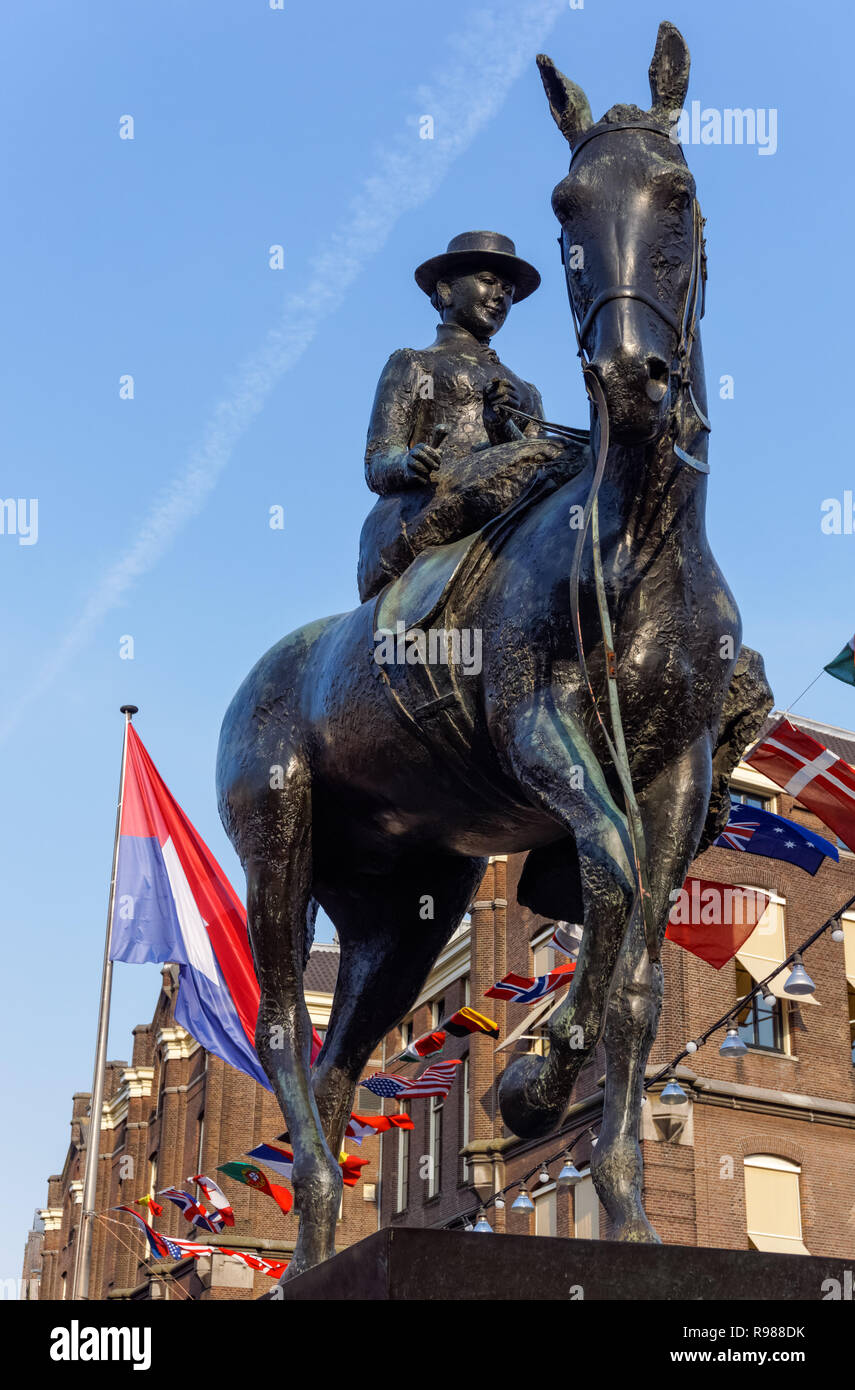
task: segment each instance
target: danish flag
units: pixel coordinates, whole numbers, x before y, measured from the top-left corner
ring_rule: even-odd
[[[849,849],[855,852],[855,769],[801,729],[782,718],[746,759],[747,763],[768,777],[821,819]]]

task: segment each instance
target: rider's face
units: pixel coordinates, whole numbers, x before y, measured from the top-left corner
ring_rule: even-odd
[[[504,324],[513,302],[514,284],[491,271],[487,270],[459,277],[447,284],[448,298],[443,310],[443,321],[463,327],[480,339],[492,337]]]

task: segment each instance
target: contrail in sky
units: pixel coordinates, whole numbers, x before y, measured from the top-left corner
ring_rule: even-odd
[[[134,583],[154,567],[184,527],[201,510],[229,462],[234,447],[262,409],[278,381],[299,360],[326,319],[340,306],[350,285],[383,246],[401,216],[426,202],[439,186],[450,166],[499,110],[511,88],[558,19],[568,9],[567,0],[511,0],[503,6],[473,11],[457,34],[443,39],[444,70],[415,91],[420,111],[434,116],[436,136],[428,145],[418,137],[413,117],[411,132],[398,134],[378,155],[376,165],[360,186],[340,223],[310,262],[304,290],[288,297],[279,323],[268,332],[261,346],[239,366],[207,424],[201,440],[186,463],[152,505],[132,546],[103,574],[54,653],[0,727],[0,742],[9,736],[33,701],[44,693],[94,632],[101,620],[122,602]]]

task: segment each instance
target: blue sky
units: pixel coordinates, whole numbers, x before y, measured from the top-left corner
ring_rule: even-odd
[[[566,171],[567,151],[547,112],[533,57],[541,47],[587,92],[596,118],[616,100],[648,104],[647,71],[659,19],[681,26],[694,56],[690,96],[706,107],[776,108],[779,148],[770,158],[747,146],[689,146],[707,227],[710,274],[704,340],[713,425],[708,530],[743,613],[746,640],[763,651],[778,704],[787,705],[854,632],[853,536],[822,534],[821,502],[855,487],[849,440],[852,395],[846,278],[853,220],[849,104],[852,22],[844,4],[825,3],[818,20],[804,3],[619,0],[497,0],[487,8],[466,0],[269,9],[268,0],[197,0],[4,6],[0,49],[3,156],[2,497],[38,498],[38,543],[0,535],[3,611],[0,711],[2,906],[5,969],[2,1278],[18,1276],[25,1231],[65,1153],[72,1091],[89,1089],[121,738],[120,703],[139,704],[138,729],[168,784],[242,892],[242,873],[218,821],[212,775],[220,720],[235,688],[264,649],[305,620],[354,606],[358,529],[372,501],[361,472],[364,436],[376,379],[390,351],[431,341],[436,316],[412,279],[413,268],[460,231],[483,227],[506,232],[543,273],[543,288],[513,312],[496,345],[507,363],[542,390],[547,418],[582,424],[588,419],[560,269],[550,192]],[[128,1057],[131,1027],[152,1015],[157,969],[117,967],[110,1057]],[[855,691],[824,676],[799,711],[847,727],[855,726]],[[435,115],[435,140],[418,139],[420,115]],[[134,400],[119,399],[119,376],[134,375]],[[734,377],[734,400],[718,400],[721,375]],[[268,268],[270,245],[284,246],[284,269]],[[119,140],[119,119],[134,116],[134,140]],[[267,526],[273,504],[284,506],[284,530]],[[134,660],[120,660],[120,638],[134,637]]]

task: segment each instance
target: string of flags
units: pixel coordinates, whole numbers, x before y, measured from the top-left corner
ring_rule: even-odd
[[[854,895],[829,917],[763,980],[756,982],[752,989],[738,1001],[737,1005],[710,1025],[702,1034],[688,1042],[683,1049],[644,1082],[644,1091],[648,1092],[668,1077],[672,1078],[661,1094],[662,1103],[673,1105],[684,1104],[689,1098],[676,1081],[675,1070],[681,1061],[695,1053],[717,1033],[727,1028],[728,1037],[737,1030],[733,1026],[736,1017],[754,997],[763,993],[772,979],[790,965],[800,965],[805,952],[830,929],[834,940],[839,942],[845,940],[841,922],[843,915],[855,906]],[[506,1195],[519,1187],[519,1196],[512,1205],[517,1210],[529,1212],[535,1208],[528,1195],[528,1185],[535,1174],[539,1173],[541,1182],[550,1181],[549,1166],[559,1159],[563,1159],[563,1166],[555,1181],[559,1187],[570,1187],[581,1181],[582,1175],[572,1161],[572,1150],[588,1134],[594,1146],[599,1138],[589,1124],[572,1140],[565,1140],[559,1150],[538,1162],[536,1166],[495,1193],[480,1201],[477,1210],[462,1214],[449,1223],[447,1230],[461,1225],[466,1231],[493,1232],[486,1215],[490,1207],[504,1208]],[[745,1047],[726,1047],[727,1040],[722,1046],[723,1055],[738,1057]],[[813,992],[813,984],[805,974],[799,990],[806,995]]]
[[[221,1246],[208,1246],[159,1234],[132,1206],[117,1206],[113,1210],[125,1212],[133,1217],[145,1234],[151,1254],[155,1259],[183,1259],[189,1257],[195,1258],[216,1254],[232,1259],[268,1276],[277,1279],[281,1278],[287,1267],[287,1262],[271,1260]]]

